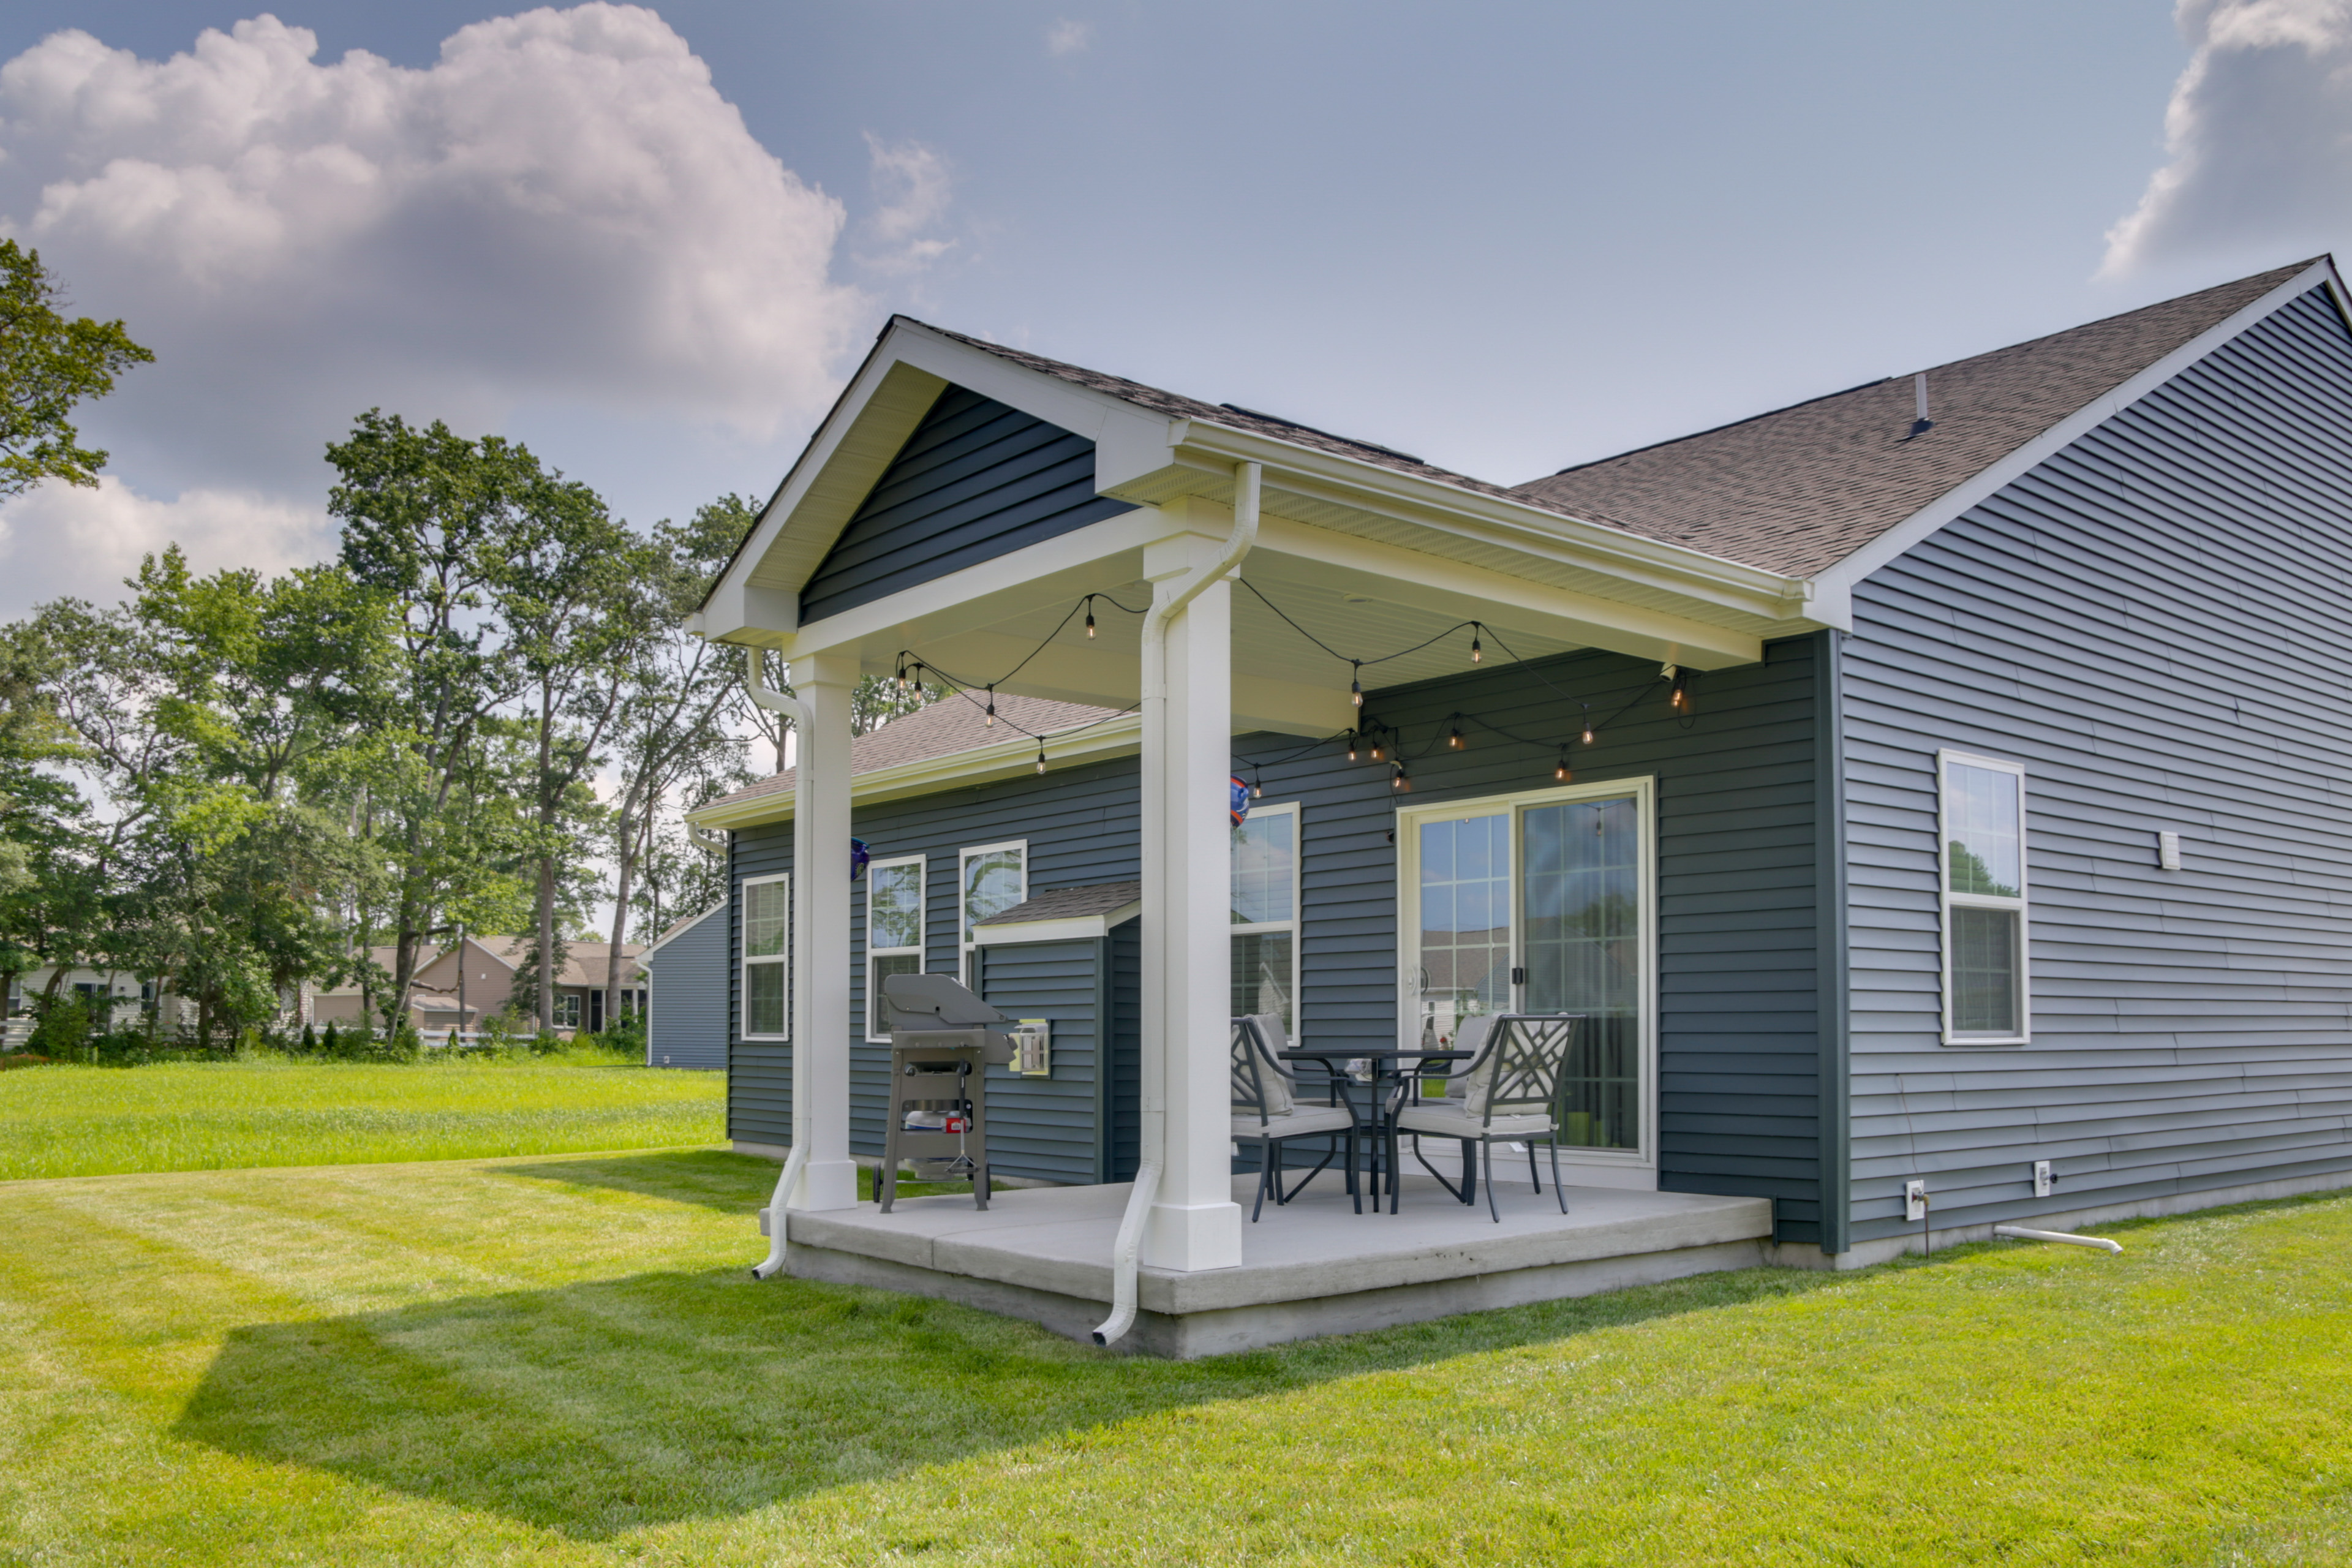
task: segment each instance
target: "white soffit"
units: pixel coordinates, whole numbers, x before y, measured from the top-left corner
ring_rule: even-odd
[[[1139,900],[1102,914],[1005,923],[974,925],[972,929],[973,941],[980,945],[1040,942],[1098,939],[1108,934],[1111,928],[1139,917],[1142,906]]]

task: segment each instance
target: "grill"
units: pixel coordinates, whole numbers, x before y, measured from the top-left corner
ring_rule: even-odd
[[[891,1097],[877,1194],[882,1213],[892,1210],[902,1163],[912,1163],[914,1179],[925,1182],[971,1181],[977,1208],[986,1210],[989,1199],[984,1067],[1013,1061],[1013,1042],[1003,1026],[1011,1021],[958,982],[944,974],[894,974],[884,978],[883,995],[891,1038]]]

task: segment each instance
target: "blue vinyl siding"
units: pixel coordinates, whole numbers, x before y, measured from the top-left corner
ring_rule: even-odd
[[[728,919],[724,910],[713,910],[645,959],[647,974],[647,1066],[719,1070],[728,1064]]]
[[[1851,887],[1854,1236],[1898,1233],[1902,1180],[1927,1179],[1938,1224],[1966,1225],[2352,1170],[2352,336],[2315,290],[2123,412],[1872,576],[1857,591],[1855,634],[1843,645]],[[1942,746],[2020,761],[2028,768],[2033,1039],[2021,1047],[1941,1046],[1935,755]],[[2158,869],[2157,833],[2183,834],[2185,869]],[[2033,1198],[2030,1165],[2055,1162],[2057,1195]]]
[[[858,808],[853,826],[877,861],[920,855],[926,863],[926,970],[954,974],[960,963],[957,889],[961,848],[1026,839],[1030,893],[1133,879],[1139,875],[1135,763],[1130,760],[1096,763]],[[992,1158],[1000,1174],[1069,1182],[1093,1182],[1097,1166],[1093,1118],[1095,1058],[1090,1040],[1063,1059],[1058,1037],[1055,1079],[1034,1081],[992,1074]],[[887,1047],[866,1042],[865,894],[864,880],[852,885],[852,1152],[878,1157],[885,1126]],[[730,1087],[730,1137],[771,1145],[790,1142],[789,1045],[782,1042],[744,1042],[737,1036],[734,1047],[737,1074]],[[732,845],[736,879],[791,868],[792,826],[782,823],[739,831]],[[1039,997],[1048,989],[1042,973],[1014,976],[1002,970],[1010,996]],[[730,1016],[740,1028],[740,968],[730,983]],[[1055,1126],[1055,1106],[1086,1121],[1083,1130]],[[1058,1017],[1064,998],[1032,1014]],[[730,903],[730,921],[740,921],[740,893]],[[1083,984],[1092,1000],[1092,966]]]
[[[1784,1239],[1819,1237],[1819,981],[1816,970],[1816,641],[1775,643],[1762,664],[1698,677],[1696,719],[1686,726],[1668,715],[1654,663],[1591,654],[1370,693],[1366,710],[1405,730],[1416,754],[1458,710],[1533,737],[1571,737],[1588,701],[1598,715],[1633,706],[1576,759],[1580,783],[1654,774],[1659,782],[1660,1182],[1665,1189],[1773,1197]],[[1235,739],[1236,762],[1258,764],[1265,804],[1302,803],[1302,1028],[1317,1039],[1383,1047],[1395,1039],[1397,995],[1395,796],[1385,765],[1348,763],[1341,747],[1261,734]],[[953,887],[958,847],[1026,838],[1032,893],[1137,877],[1136,766],[1130,759],[861,808],[855,823],[877,860],[921,852],[929,868],[929,968],[951,972],[956,963]],[[1473,728],[1471,749],[1415,761],[1413,802],[1515,792],[1550,784],[1555,746],[1513,744]],[[732,1137],[782,1143],[790,1112],[780,1046],[739,1045]],[[1093,1181],[1091,1154],[1024,1111],[1001,1121],[999,1170],[1061,1180]],[[854,963],[853,1149],[879,1153],[884,1047],[863,1043],[863,948]],[[1110,937],[1118,1059],[1132,1062],[1139,993],[1139,921]],[[1135,1083],[1117,1068],[1110,1087],[1115,1180],[1130,1174],[1139,1153]],[[789,825],[740,833],[735,850],[739,877],[786,868]],[[1076,978],[1046,966],[1006,995],[1068,992],[1051,1006],[1076,1006]],[[1062,1113],[1097,1124],[1072,1098]],[[854,920],[863,936],[862,884]]]
[[[961,387],[950,386],[943,392],[801,591],[801,619],[809,623],[1132,509],[1129,503],[1096,496],[1093,442]]]

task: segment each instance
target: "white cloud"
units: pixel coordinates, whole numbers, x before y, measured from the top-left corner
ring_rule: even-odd
[[[876,210],[866,223],[858,258],[862,264],[886,274],[908,274],[924,269],[945,256],[956,243],[930,232],[945,219],[950,203],[951,183],[945,162],[936,151],[918,142],[888,142],[866,133]]]
[[[1050,25],[1045,33],[1045,45],[1049,56],[1058,58],[1066,58],[1084,52],[1091,43],[1093,29],[1092,22],[1062,18]]]
[[[827,276],[845,213],[759,145],[685,42],[650,9],[593,3],[477,23],[447,37],[431,68],[404,68],[360,50],[320,65],[313,34],[265,15],[201,37],[190,52],[148,62],[78,30],[57,34],[0,67],[0,204],[7,230],[39,246],[85,310],[122,318],[159,354],[94,415],[121,455],[183,481],[322,489],[321,447],[371,405],[488,429],[520,405],[583,406],[718,422],[757,439],[824,405],[866,301]]]
[[[110,474],[93,489],[47,482],[0,507],[0,616],[19,616],[37,603],[68,594],[108,605],[124,596],[123,580],[135,573],[142,556],[179,542],[200,574],[232,567],[253,567],[269,575],[331,558],[336,544],[323,507],[307,507],[250,492],[194,489],[168,501],[143,497]]]
[[[2137,208],[2109,231],[2103,273],[2114,277],[2148,265],[2205,255],[2279,262],[2327,247],[2352,229],[2352,0],[2179,0],[2176,20],[2193,55],[2174,89],[2166,112],[2167,163],[2154,174]]]

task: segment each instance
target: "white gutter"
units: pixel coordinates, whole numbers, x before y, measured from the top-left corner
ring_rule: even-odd
[[[729,841],[717,834],[689,820],[687,825],[690,841],[697,847],[709,853],[723,856],[728,852]]]
[[[1992,1227],[1994,1237],[2068,1245],[2102,1249],[2113,1254],[2120,1254],[2123,1250],[2120,1244],[2110,1239],[2080,1236],[2007,1225],[1997,1225]]]
[[[1169,868],[1166,787],[1160,766],[1166,755],[1167,697],[1165,640],[1169,623],[1201,593],[1237,567],[1255,543],[1258,528],[1262,468],[1256,461],[1236,463],[1233,531],[1216,560],[1182,581],[1164,601],[1156,597],[1141,630],[1141,726],[1150,749],[1141,778],[1142,869],[1145,889],[1165,900]],[[1140,1159],[1114,1247],[1112,1311],[1091,1333],[1097,1346],[1112,1345],[1130,1330],[1136,1314],[1139,1247],[1164,1166],[1166,1132],[1166,1047],[1168,932],[1163,916],[1146,911],[1143,941],[1158,948],[1157,961],[1147,961],[1145,1008],[1156,1010],[1160,1027],[1144,1031],[1139,1068]]]
[[[810,1111],[807,1094],[796,1091],[793,1097],[792,1145],[767,1210],[770,1247],[766,1259],[751,1270],[756,1279],[770,1279],[782,1270],[787,1249],[787,1200],[798,1184],[811,1148]],[[746,647],[746,691],[757,706],[788,716],[804,737],[814,729],[809,706],[799,698],[765,689],[761,681],[760,648]],[[793,862],[795,873],[804,873],[815,858],[813,847],[814,774],[803,755],[794,775]],[[792,1044],[793,1085],[798,1091],[809,1082],[803,1058],[809,1045],[806,1029],[795,1028]],[[812,969],[799,950],[803,933],[794,929],[794,973],[805,974]]]

